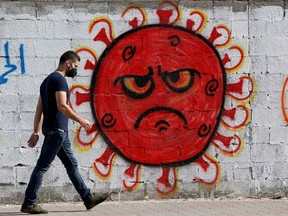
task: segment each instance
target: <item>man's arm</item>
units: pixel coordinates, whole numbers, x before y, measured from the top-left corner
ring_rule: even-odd
[[[92,127],[92,123],[89,121],[83,118],[77,114],[71,109],[69,105],[66,104],[67,99],[67,95],[66,92],[62,91],[58,91],[54,94],[56,94],[56,100],[58,109],[62,114],[71,119],[78,122],[83,127],[87,130],[90,130]]]
[[[32,148],[36,146],[39,139],[39,136],[43,120],[43,106],[41,97],[39,95],[38,101],[34,118],[34,130],[30,137],[28,141],[28,146]]]

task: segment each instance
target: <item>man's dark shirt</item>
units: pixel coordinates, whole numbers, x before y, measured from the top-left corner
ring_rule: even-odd
[[[42,128],[43,131],[51,130],[60,129],[67,131],[68,131],[68,118],[66,117],[58,110],[56,101],[56,97],[55,93],[58,91],[62,91],[66,92],[67,96],[67,102],[66,102],[68,105],[68,100],[70,96],[70,94],[67,82],[65,78],[58,72],[54,72],[45,78],[40,87],[40,94],[42,101],[44,118]]]

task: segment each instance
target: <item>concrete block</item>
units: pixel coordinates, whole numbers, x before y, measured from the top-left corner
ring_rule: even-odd
[[[267,57],[267,65],[268,69],[267,71],[272,74],[286,74],[287,66],[288,66],[287,57],[288,57],[286,54],[285,56],[269,57]]]
[[[1,16],[5,19],[12,19],[10,20],[17,19],[19,20],[24,19],[35,19],[36,15],[36,3],[34,2],[16,2],[6,1],[0,3],[0,12]]]
[[[233,38],[248,38],[249,34],[249,32],[248,21],[246,20],[234,20],[232,21],[231,36]]]
[[[271,144],[253,144],[251,147],[251,157],[253,162],[278,162],[285,161],[287,157],[286,151],[287,153],[287,148],[285,145],[281,144],[269,145]]]
[[[15,185],[15,178],[14,167],[12,166],[3,166],[1,168],[0,183],[1,185],[5,184],[3,185]]]
[[[266,38],[267,36],[267,22],[269,21],[265,20],[250,20],[249,23],[249,27],[248,25],[249,31],[249,35],[251,39],[254,38]]]
[[[19,109],[19,95],[15,94],[0,94],[0,99],[1,103],[0,105],[0,109],[3,113],[7,113],[11,112],[16,113]]]
[[[250,14],[249,19],[254,20],[279,20],[283,19],[284,15],[284,11],[283,7],[279,6],[273,6],[257,7],[253,7],[253,6],[249,8]]]
[[[256,94],[254,95],[257,95],[253,101],[251,103],[252,113],[254,109],[266,109],[270,108],[270,92],[262,91],[258,91],[254,93]]]
[[[56,57],[60,58],[61,55],[66,51],[72,49],[71,44],[72,34],[70,39],[59,40],[49,40],[41,39],[35,40],[35,45],[36,57]]]
[[[282,56],[286,55],[287,51],[287,48],[282,45],[286,42],[285,38],[281,37],[277,36],[279,37],[267,38],[254,38],[250,39],[250,54],[253,55],[257,55],[276,56]]]
[[[4,113],[3,116],[3,131],[19,131],[20,129],[20,124],[19,124],[21,120],[21,118],[20,113]]]
[[[36,107],[38,102],[39,95],[35,92],[35,94],[20,94],[19,96],[19,100],[20,108],[21,112],[34,112],[36,111]]]
[[[270,127],[284,124],[284,120],[280,111],[279,113],[279,109],[255,109],[252,111],[251,118],[251,124],[259,126],[270,126]]]
[[[30,177],[34,168],[34,167],[23,165],[25,166],[17,166],[15,167],[16,171],[16,181],[19,186],[19,184],[23,185],[27,185],[29,183]]]
[[[270,139],[269,143],[272,144],[287,144],[288,142],[288,136],[287,131],[288,133],[288,127],[286,126],[275,126],[270,128]]]
[[[18,132],[20,131],[1,131],[1,139],[4,144],[5,142],[6,147],[9,148],[15,148],[20,147],[21,137],[21,133]]]
[[[252,126],[251,129],[251,135],[252,143],[250,144],[257,144],[255,143],[262,144],[268,144],[270,141],[270,127],[268,126]]]

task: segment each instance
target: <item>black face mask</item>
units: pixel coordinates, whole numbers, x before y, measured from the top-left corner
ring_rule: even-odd
[[[73,69],[69,69],[66,75],[68,77],[74,78],[77,74],[77,68],[71,68]]]

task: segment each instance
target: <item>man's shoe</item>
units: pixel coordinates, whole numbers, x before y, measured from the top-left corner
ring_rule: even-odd
[[[109,196],[109,193],[101,194],[102,195],[97,195],[93,193],[91,196],[91,198],[85,201],[84,200],[84,204],[87,210],[92,209],[92,208],[106,200]]]
[[[21,208],[21,212],[25,213],[36,214],[46,214],[49,212],[38,205],[34,204],[27,204],[23,203]]]

